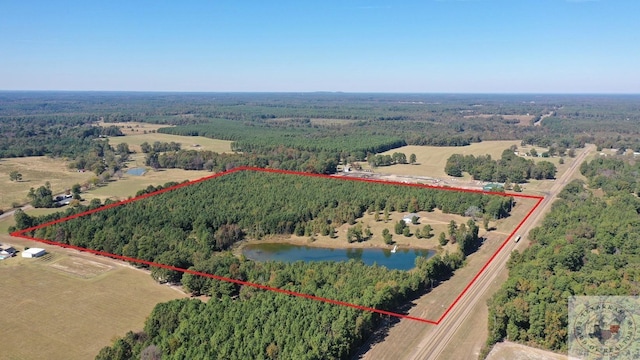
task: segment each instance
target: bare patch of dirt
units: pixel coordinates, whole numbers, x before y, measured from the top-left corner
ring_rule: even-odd
[[[113,269],[114,267],[108,264],[77,257],[66,257],[49,265],[51,267],[55,269],[82,279],[89,279],[107,272]]]
[[[501,343],[496,344],[488,355],[487,360],[562,360],[570,359],[567,355],[559,354],[544,350],[506,341]]]

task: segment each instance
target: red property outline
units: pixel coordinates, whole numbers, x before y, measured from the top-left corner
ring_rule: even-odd
[[[267,169],[251,167],[239,167],[234,169],[180,184],[136,197],[113,203],[80,213],[11,233],[12,236],[47,244],[130,262],[177,271],[257,288],[328,303],[391,316],[437,325],[442,321],[512,238],[524,223],[528,219],[541,203],[544,197],[531,195],[496,192],[487,192],[480,190],[460,188],[435,186],[423,184],[398,182],[374,179],[343,177],[283,170]],[[130,203],[136,201],[219,177],[238,171],[251,171],[313,177],[326,178],[335,180],[356,181],[389,185],[425,188],[447,191],[455,191],[503,196],[511,196],[515,198],[537,199],[536,203],[525,216],[496,251],[455,299],[438,320],[431,320],[345,302],[263,285],[177,267],[81,247],[28,236],[25,233],[59,223]]]

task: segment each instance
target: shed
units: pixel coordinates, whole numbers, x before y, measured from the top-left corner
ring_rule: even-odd
[[[45,250],[41,248],[30,248],[22,252],[22,257],[25,258],[35,258],[40,257],[46,254]]]

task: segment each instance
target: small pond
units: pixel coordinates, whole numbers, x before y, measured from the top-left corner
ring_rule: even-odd
[[[147,169],[138,167],[139,168],[132,168],[127,170],[126,173],[126,174],[136,176],[141,176],[145,174]]]
[[[391,249],[367,248],[334,249],[295,245],[283,243],[260,243],[256,244],[249,244],[243,248],[243,255],[249,259],[256,261],[280,261],[284,262],[307,261],[346,261],[350,259],[360,260],[369,265],[377,264],[391,269],[406,270],[411,270],[414,266],[416,257],[420,256],[427,257],[433,256],[435,252],[431,250],[421,249],[416,249],[398,248],[396,252],[392,254]]]

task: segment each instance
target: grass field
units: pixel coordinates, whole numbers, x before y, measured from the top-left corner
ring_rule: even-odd
[[[417,164],[401,164],[377,168],[373,171],[381,173],[391,173],[399,175],[410,175],[440,177],[449,177],[444,171],[447,159],[453,154],[476,155],[474,156],[489,154],[494,159],[499,159],[503,151],[513,145],[520,147],[520,141],[486,141],[479,143],[475,143],[468,146],[458,147],[448,147],[420,146],[410,145],[395,149],[382,153],[385,155],[390,155],[396,152],[404,153],[409,158],[410,154],[415,154],[417,159]]]
[[[0,337],[3,341],[1,359],[93,359],[99,350],[130,330],[138,331],[142,329],[145,319],[157,303],[186,296],[176,290],[154,282],[146,272],[131,268],[122,263],[91,255],[39,244],[50,253],[41,259],[24,259],[19,256],[0,261],[0,276],[2,283],[0,298],[4,315],[0,317]],[[0,242],[13,244],[20,252],[26,246],[34,247],[33,242],[0,235]]]
[[[109,138],[110,145],[115,147],[119,143],[128,143],[130,150],[137,152],[141,152],[141,144],[146,142],[152,145],[155,141],[164,142],[174,142],[182,144],[182,149],[207,150],[220,153],[231,152],[231,141],[213,139],[200,136],[182,136],[169,134],[155,133],[148,133],[146,134],[135,134]],[[193,145],[199,145],[197,147]]]
[[[102,200],[108,199],[117,200],[124,199],[130,196],[134,196],[137,191],[145,188],[150,185],[162,185],[171,181],[181,182],[185,180],[193,180],[214,174],[207,171],[196,171],[177,169],[166,169],[157,171],[151,170],[147,171],[144,175],[140,176],[129,175],[125,174],[122,179],[110,182],[105,186],[98,187],[82,194],[83,199],[90,200],[94,198],[98,198]],[[128,165],[132,168],[135,163]]]
[[[6,211],[11,208],[12,203],[24,204],[28,202],[27,195],[31,187],[37,188],[44,185],[46,181],[50,182],[54,194],[61,193],[76,183],[83,184],[96,175],[91,172],[80,173],[76,171],[72,171],[67,168],[68,162],[61,159],[55,159],[44,157],[25,157],[27,158],[0,159],[0,208]],[[142,176],[124,175],[122,179],[109,182],[107,186],[102,186],[91,190],[81,195],[86,199],[99,198],[103,200],[108,198],[120,199],[135,195],[138,190],[145,188],[149,185],[161,185],[170,181],[195,180],[213,173],[205,171],[189,171],[178,169],[169,169],[158,171],[150,170]],[[144,154],[133,154],[129,167],[144,166]],[[23,180],[19,182],[9,181],[9,173],[15,170],[23,174]]]
[[[0,159],[0,209],[8,210],[14,202],[21,204],[28,202],[27,196],[30,188],[37,188],[44,185],[46,181],[50,182],[52,190],[54,194],[62,193],[76,183],[83,183],[89,180],[94,174],[89,172],[81,173],[68,169],[68,162],[62,159],[56,159],[45,157],[26,157],[22,158]],[[17,171],[22,174],[22,181],[18,182],[10,181],[9,177],[10,171]]]
[[[401,248],[419,248],[454,252],[458,245],[448,244],[442,248],[438,242],[438,236],[441,231],[447,233],[448,224],[451,220],[455,220],[457,224],[466,223],[470,218],[454,214],[445,214],[436,209],[432,212],[418,212],[420,220],[418,225],[408,224],[412,235],[408,237],[395,234],[394,225],[408,213],[391,212],[388,223],[384,221],[384,215],[380,212],[380,221],[375,221],[373,213],[365,215],[357,221],[362,223],[363,229],[369,226],[373,235],[370,240],[360,242],[348,243],[346,235],[348,229],[354,225],[343,224],[336,229],[335,239],[328,236],[316,235],[314,242],[310,242],[308,237],[298,236],[279,236],[272,240],[319,247],[342,248],[361,248],[374,247],[391,248],[392,246],[385,244],[382,235],[383,229],[387,228],[393,236],[393,241]],[[433,237],[429,239],[415,237],[415,230],[421,230],[427,224],[431,225]],[[481,228],[479,235],[482,236],[486,232]],[[482,222],[478,221],[477,225],[482,228]],[[262,243],[266,240],[257,240]]]
[[[122,122],[108,123],[100,122],[96,125],[104,127],[115,126],[119,128],[125,136],[130,135],[142,135],[146,133],[154,132],[161,128],[172,127],[172,125],[135,122]]]

